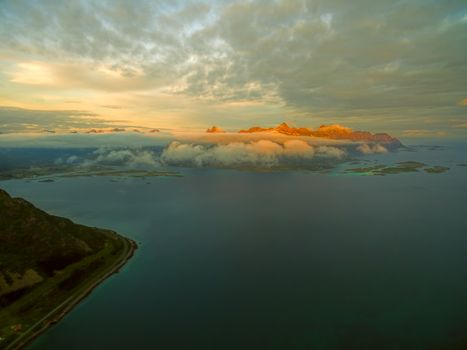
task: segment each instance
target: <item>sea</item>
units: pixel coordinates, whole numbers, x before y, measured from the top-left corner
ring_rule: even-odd
[[[51,214],[67,217],[78,223],[111,229],[135,240],[139,246],[136,254],[122,270],[104,282],[61,321],[32,343],[27,350],[136,349],[346,349],[467,349],[467,165],[467,147],[448,146],[439,148],[421,147],[414,151],[378,156],[388,162],[414,160],[449,167],[449,171],[438,175],[420,172],[378,176],[364,176],[339,172],[277,171],[263,172],[211,169],[181,169],[182,177],[125,178],[95,177],[58,178],[53,182],[14,180],[0,182],[0,186],[14,196],[22,197]]]

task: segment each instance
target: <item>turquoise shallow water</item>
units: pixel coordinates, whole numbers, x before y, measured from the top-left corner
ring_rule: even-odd
[[[32,344],[31,350],[93,349],[465,349],[467,345],[467,167],[452,166],[451,172],[439,175],[407,174],[382,177],[334,176],[299,172],[281,173],[254,173],[220,170],[185,170],[183,178],[125,179],[114,182],[107,178],[80,178],[60,179],[52,183],[17,181],[1,182],[0,186],[14,195],[23,197],[49,212],[89,225],[111,228],[140,242],[138,253],[122,271],[105,282],[61,322]],[[443,161],[442,153],[434,152],[424,156]]]

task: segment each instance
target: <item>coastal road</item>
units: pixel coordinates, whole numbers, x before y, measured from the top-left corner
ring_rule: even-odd
[[[83,286],[30,327],[4,348],[4,350],[15,350],[20,349],[42,333],[54,323],[60,319],[89,294],[95,288],[101,283],[113,274],[117,272],[132,256],[136,248],[136,244],[132,241],[123,237],[124,247],[123,251],[120,255],[115,264],[111,265],[105,272]]]

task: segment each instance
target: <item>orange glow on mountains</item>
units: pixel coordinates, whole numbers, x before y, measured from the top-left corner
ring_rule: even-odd
[[[338,140],[365,141],[368,142],[394,143],[400,143],[398,139],[393,137],[386,133],[376,133],[374,134],[367,131],[354,131],[350,128],[338,124],[330,125],[321,125],[318,129],[314,130],[306,127],[292,127],[284,122],[275,127],[266,128],[258,126],[255,126],[245,130],[246,129],[239,130],[238,133],[244,134],[248,134],[265,132],[269,132],[292,136],[308,136],[331,139]],[[223,130],[215,126],[214,126],[206,131],[209,133],[223,132]]]

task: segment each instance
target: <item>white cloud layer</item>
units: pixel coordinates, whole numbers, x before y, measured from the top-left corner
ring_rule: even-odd
[[[84,167],[99,166],[111,166],[129,168],[152,168],[161,166],[157,155],[153,150],[138,148],[115,148],[101,147],[85,157],[81,157],[74,155],[64,158],[57,159],[55,163],[58,165],[76,165]]]
[[[316,147],[300,140],[292,140],[286,141],[282,144],[267,140],[261,140],[247,143],[235,142],[226,144],[204,145],[188,143],[181,143],[175,140],[165,149],[161,155],[161,160],[164,164],[171,165],[193,166],[200,167],[253,167],[266,168],[277,167],[283,165],[291,165],[296,166],[310,164],[314,159],[325,160],[338,160],[343,158],[346,154],[345,150],[330,146],[320,146]]]
[[[92,162],[96,164],[105,165],[120,165],[143,166],[157,166],[158,162],[157,158],[153,152],[148,150],[138,149],[116,149],[100,148],[93,153],[97,156]]]
[[[358,145],[357,149],[360,153],[365,154],[381,154],[388,153],[388,149],[383,146],[379,144],[363,144],[359,146]]]

